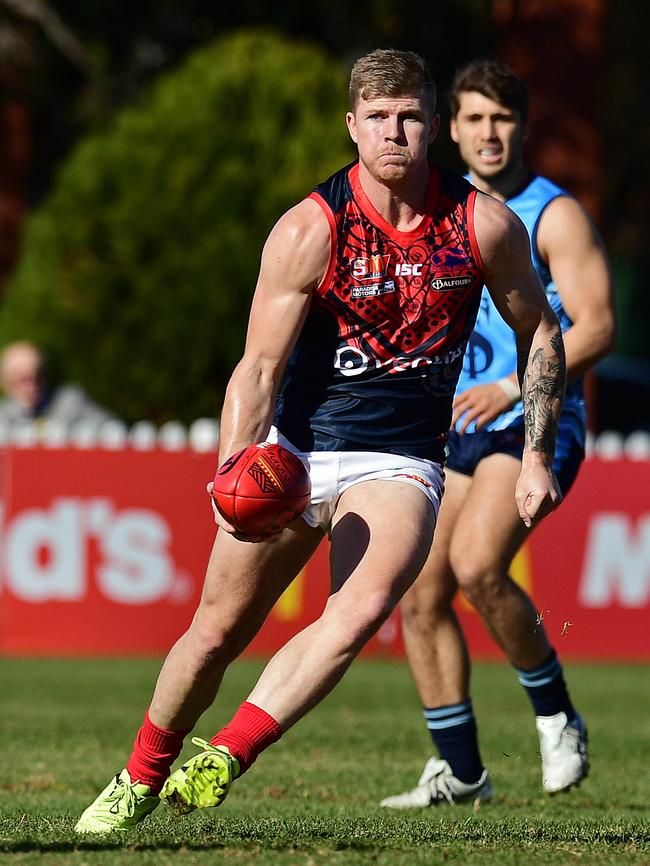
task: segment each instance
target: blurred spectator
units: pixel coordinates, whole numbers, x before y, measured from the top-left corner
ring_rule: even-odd
[[[58,387],[50,387],[47,378],[44,354],[32,342],[18,341],[7,346],[0,355],[0,384],[6,396],[0,399],[0,422],[11,423],[40,420],[54,420],[70,425],[80,421],[100,424],[115,417],[111,413],[91,400],[80,387],[72,384],[65,384]]]

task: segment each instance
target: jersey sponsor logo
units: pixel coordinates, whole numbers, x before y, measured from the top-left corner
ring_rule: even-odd
[[[399,263],[395,265],[395,275],[404,277],[407,276],[421,276],[423,269],[423,263],[415,263],[405,262],[403,263]]]
[[[354,299],[369,297],[375,297],[386,294],[391,293],[395,291],[395,282],[391,280],[380,284],[361,286],[352,286],[351,297]]]
[[[390,255],[378,255],[368,257],[360,257],[353,260],[351,264],[351,272],[356,281],[371,283],[371,285],[358,285],[352,287],[351,295],[354,299],[377,296],[394,292],[396,288],[394,280],[388,280],[381,282],[387,276],[390,263]],[[424,265],[420,263],[401,262],[395,265],[394,272],[396,277],[417,277],[422,275]]]
[[[474,279],[471,275],[441,277],[432,280],[430,285],[433,290],[441,292],[445,291],[449,291],[471,285]]]
[[[370,370],[378,370],[384,368],[391,373],[403,372],[409,369],[415,369],[419,366],[428,366],[434,364],[448,364],[460,357],[463,352],[459,347],[440,355],[410,357],[400,356],[384,360],[377,358],[372,358],[356,347],[346,346],[339,348],[336,353],[333,367],[346,377],[358,376]]]
[[[390,259],[390,255],[376,254],[369,257],[359,257],[352,260],[351,265],[351,273],[355,280],[366,281],[381,281],[387,276]]]

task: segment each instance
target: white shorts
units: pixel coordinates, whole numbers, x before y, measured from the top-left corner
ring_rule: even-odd
[[[321,527],[324,531],[329,532],[333,515],[342,493],[356,484],[372,480],[384,480],[410,484],[419,488],[429,498],[437,518],[444,489],[444,471],[442,465],[428,460],[380,452],[351,451],[347,452],[301,452],[272,425],[267,438],[268,442],[280,444],[300,457],[309,470],[312,487],[310,504],[302,516],[311,527]]]

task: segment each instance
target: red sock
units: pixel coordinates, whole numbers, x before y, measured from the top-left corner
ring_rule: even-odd
[[[238,760],[240,767],[240,775],[250,768],[260,753],[273,743],[280,739],[282,732],[280,726],[267,712],[253,704],[245,701],[240,707],[231,721],[211,739],[211,744],[226,746],[232,756]]]
[[[171,767],[181,751],[184,738],[189,731],[170,731],[158,727],[151,722],[148,711],[145,715],[143,724],[138,733],[135,740],[132,753],[126,768],[132,781],[137,780],[150,787],[152,795],[159,793],[170,772]]]

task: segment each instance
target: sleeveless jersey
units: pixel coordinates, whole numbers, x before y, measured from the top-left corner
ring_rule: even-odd
[[[378,451],[442,461],[453,399],[467,341],[475,323],[484,275],[473,228],[473,214],[476,189],[463,178],[432,165],[425,212],[417,228],[407,232],[398,231],[378,213],[366,195],[359,180],[359,164],[342,168],[309,196],[321,206],[330,223],[331,249],[327,272],[313,295],[309,312],[290,359],[276,406],[275,426],[301,451]]]
[[[470,337],[457,390],[457,394],[475,385],[493,382],[512,373],[517,368],[517,353],[514,333],[501,317],[487,290],[484,286],[475,331]],[[550,305],[557,316],[564,333],[572,323],[563,307],[561,299],[546,265],[541,259],[537,246],[537,231],[541,217],[549,203],[560,196],[568,196],[567,192],[546,178],[535,176],[521,193],[505,202],[520,217],[530,236],[532,261],[545,289]],[[571,422],[575,433],[583,442],[586,419],[582,382],[581,378],[568,385],[563,408],[563,420]],[[501,430],[523,423],[523,407],[520,400],[515,406],[492,421],[482,429],[487,430]],[[469,424],[466,432],[475,432],[475,421]]]

